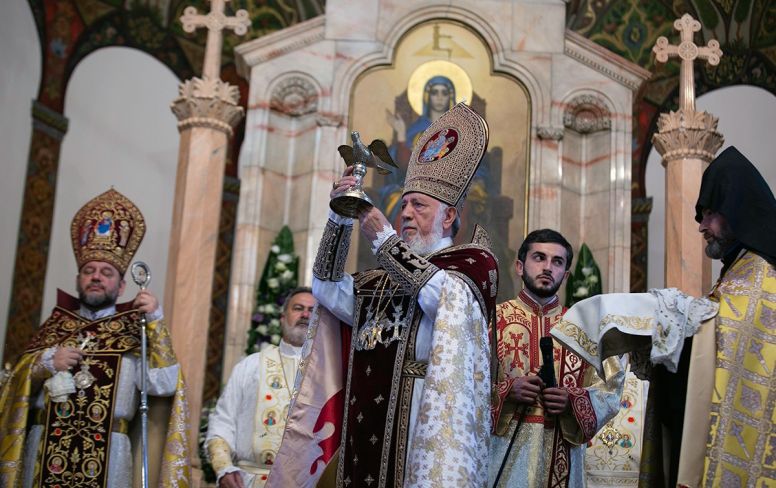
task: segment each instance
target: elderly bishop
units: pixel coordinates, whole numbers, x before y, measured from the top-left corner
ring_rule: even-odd
[[[269,481],[271,486],[312,486],[326,469],[339,486],[485,486],[487,479],[490,374],[488,326],[494,316],[498,277],[496,260],[490,250],[483,230],[476,231],[473,243],[453,247],[465,193],[487,146],[487,127],[484,120],[462,102],[451,109],[426,130],[417,143],[409,166],[402,199],[400,235],[376,207],[359,214],[361,236],[370,245],[380,267],[351,275],[343,272],[352,223],[331,213],[314,266],[313,292],[321,305],[308,333],[314,337],[305,345],[301,378],[288,421],[286,435]],[[332,196],[356,183],[349,168],[333,190]],[[442,139],[445,151],[434,150]]]

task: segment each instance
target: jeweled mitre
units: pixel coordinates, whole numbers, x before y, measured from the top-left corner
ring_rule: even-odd
[[[488,138],[488,128],[484,119],[464,103],[458,103],[438,119],[425,130],[415,145],[409,163],[404,188],[404,194],[415,192],[424,193],[452,206],[459,207],[487,148]]]
[[[78,269],[90,261],[101,261],[114,265],[123,275],[129,265],[145,234],[146,226],[142,214],[132,201],[114,189],[110,189],[87,202],[75,215],[71,224],[71,238]]]

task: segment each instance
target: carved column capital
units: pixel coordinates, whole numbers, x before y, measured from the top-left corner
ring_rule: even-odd
[[[179,97],[172,102],[171,109],[179,121],[178,126],[179,132],[191,127],[207,127],[225,132],[229,138],[233,133],[232,128],[241,120],[244,114],[244,109],[237,104],[239,100],[239,88],[217,79],[201,78],[193,78],[179,84]]]
[[[559,141],[563,138],[565,130],[563,127],[544,126],[536,127],[536,133],[538,138],[544,140],[548,140]]]
[[[706,112],[689,111],[680,109],[660,116],[657,123],[658,133],[653,135],[652,141],[656,149],[662,157],[664,166],[671,161],[681,159],[699,159],[708,163],[712,160],[724,141],[723,135],[717,131],[718,118]]]

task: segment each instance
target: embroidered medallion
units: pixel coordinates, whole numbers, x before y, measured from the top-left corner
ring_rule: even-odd
[[[89,371],[89,366],[87,363],[88,360],[84,360],[81,364],[81,370],[74,375],[75,386],[79,389],[78,396],[84,396],[84,390],[92,386],[92,385],[96,379]]]

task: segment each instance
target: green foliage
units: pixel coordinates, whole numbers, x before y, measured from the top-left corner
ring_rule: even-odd
[[[298,286],[298,273],[299,257],[294,253],[293,237],[289,228],[284,225],[272,245],[258,287],[256,297],[256,306],[248,336],[246,354],[258,352],[262,343],[267,342],[277,345],[281,337],[280,318],[282,307],[286,297],[291,290]]]
[[[587,245],[583,243],[578,254],[577,264],[573,272],[569,277],[567,281],[566,292],[566,307],[570,307],[575,303],[585,299],[602,293],[601,278],[600,270],[590,250]]]

